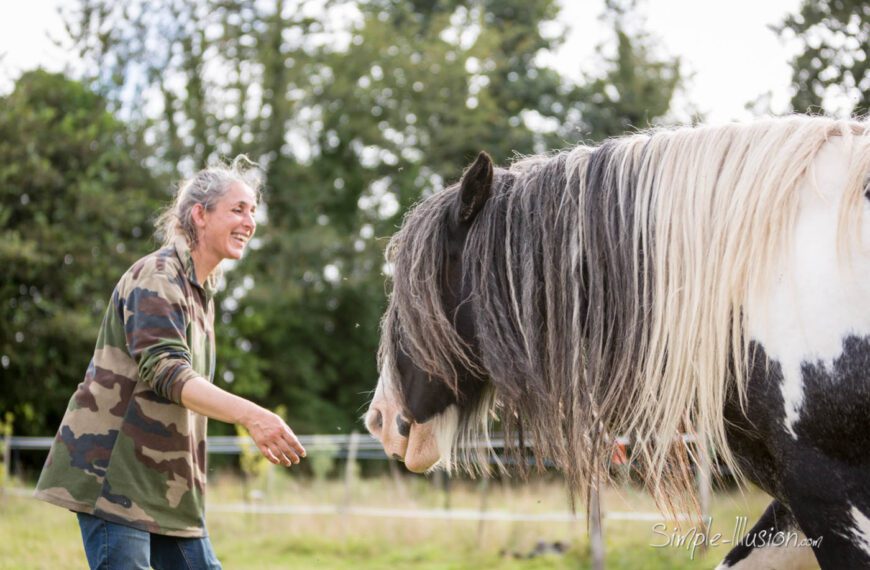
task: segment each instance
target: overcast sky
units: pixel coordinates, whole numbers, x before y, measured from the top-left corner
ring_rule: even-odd
[[[790,69],[787,63],[791,52],[767,26],[778,22],[788,13],[797,11],[800,0],[647,0],[641,4],[647,30],[655,36],[666,54],[680,57],[687,71],[693,74],[686,98],[713,122],[749,117],[743,106],[766,92],[772,92],[771,110],[778,112],[785,110],[789,96]],[[15,77],[22,71],[40,65],[51,70],[60,70],[70,56],[66,51],[52,45],[48,37],[64,37],[63,26],[57,14],[57,6],[63,0],[28,0],[16,3],[14,11],[7,6],[6,15],[0,22],[0,92],[8,92]],[[562,21],[571,31],[562,49],[547,61],[565,74],[577,78],[594,69],[595,46],[611,37],[609,28],[596,18],[602,12],[603,0],[561,0],[563,5]]]

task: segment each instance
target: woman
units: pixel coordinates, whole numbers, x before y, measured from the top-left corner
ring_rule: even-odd
[[[121,278],[109,303],[86,376],[72,397],[38,483],[36,497],[76,512],[90,568],[220,568],[205,530],[204,489],[206,478],[206,417],[245,426],[261,452],[273,463],[292,466],[306,453],[289,426],[276,414],[212,385],[215,362],[213,324],[216,269],[223,259],[240,259],[255,230],[260,183],[256,171],[242,169],[243,156],[230,165],[204,169],[179,187],[176,198],[156,223],[165,243],[162,249],[139,260]]]

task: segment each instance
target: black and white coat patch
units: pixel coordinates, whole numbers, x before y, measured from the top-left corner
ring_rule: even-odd
[[[747,308],[752,348],[746,415],[734,400],[728,408],[729,436],[734,450],[751,479],[776,498],[746,540],[726,557],[720,568],[757,568],[790,569],[816,566],[810,546],[754,546],[752,535],[767,528],[820,540],[815,554],[825,568],[870,568],[870,334],[870,221],[870,201],[864,202],[863,247],[844,251],[837,242],[840,209],[848,159],[839,141],[832,141],[821,151],[812,171],[801,188],[800,209],[790,248],[774,272],[777,279],[752,293]]]

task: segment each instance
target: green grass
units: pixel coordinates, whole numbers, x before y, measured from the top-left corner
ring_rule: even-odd
[[[477,521],[380,518],[327,515],[254,515],[210,512],[209,531],[218,555],[226,569],[277,569],[356,570],[398,568],[431,569],[576,569],[589,567],[588,540],[584,521],[572,523],[486,521],[482,527]],[[86,563],[74,514],[29,498],[7,495],[0,505],[0,570],[86,568]],[[731,547],[726,543],[690,559],[688,548],[649,546],[666,540],[647,522],[605,520],[607,569],[681,570],[713,567]],[[354,486],[350,501],[357,506],[430,509],[444,507],[447,496],[424,477],[404,477],[401,487],[389,478],[362,480]],[[521,513],[562,512],[566,511],[565,491],[557,480],[539,480],[526,483],[490,483],[487,500],[488,510]],[[276,470],[261,486],[266,492],[263,504],[337,504],[344,501],[345,489],[341,481],[312,481]],[[747,516],[751,525],[769,501],[761,492],[752,491],[746,494],[718,494],[713,503],[713,530],[729,538],[736,516]],[[605,492],[603,506],[608,511],[654,511],[651,499],[631,487]],[[244,494],[237,478],[227,476],[211,478],[208,504],[215,505],[242,501]],[[458,481],[451,484],[450,507],[456,509],[478,509],[481,505],[480,483]],[[515,559],[511,554],[531,552],[538,541],[562,541],[572,546],[565,556],[548,555],[526,560]]]

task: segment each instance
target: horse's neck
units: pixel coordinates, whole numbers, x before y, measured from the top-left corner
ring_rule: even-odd
[[[849,158],[842,139],[837,138],[826,144],[799,188],[800,198],[798,215],[788,248],[782,254],[769,282],[750,292],[746,310],[749,337],[763,346],[768,356],[780,364],[784,378],[782,391],[786,407],[786,425],[791,426],[795,420],[803,398],[801,366],[804,362],[831,364],[843,351],[843,341],[850,336],[870,336],[870,258],[862,247],[854,247],[849,254],[838,247],[838,232],[841,206],[844,198]],[[865,219],[861,228],[863,244],[870,244],[870,221]]]

